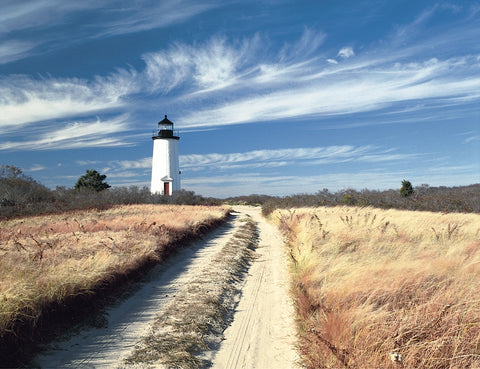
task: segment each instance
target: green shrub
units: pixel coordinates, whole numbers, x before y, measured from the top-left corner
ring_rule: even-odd
[[[400,195],[403,197],[407,197],[413,195],[414,191],[413,187],[410,181],[404,180],[402,181],[402,185],[400,189]]]

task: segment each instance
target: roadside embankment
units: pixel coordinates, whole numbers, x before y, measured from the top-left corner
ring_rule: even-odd
[[[193,239],[201,236],[226,220],[229,210],[221,207],[188,206],[133,205],[116,207],[105,211],[85,211],[1,221],[0,229],[0,366],[11,367],[21,365],[31,354],[39,342],[50,339],[68,326],[72,325],[111,301],[119,292],[128,289],[130,283],[142,276],[155,265],[165,260],[181,246]]]

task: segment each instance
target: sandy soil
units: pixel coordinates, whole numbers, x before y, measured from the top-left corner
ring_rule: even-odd
[[[107,309],[97,327],[83,328],[63,340],[52,343],[49,348],[35,358],[31,365],[35,367],[48,368],[124,368],[123,360],[129,356],[137,342],[146,335],[154,319],[188,283],[220,250],[236,231],[241,223],[241,217],[248,213],[258,224],[260,240],[257,251],[259,256],[251,266],[243,287],[241,297],[235,313],[233,322],[224,333],[225,337],[218,352],[213,353],[213,367],[218,369],[251,368],[295,368],[296,362],[293,309],[288,294],[288,275],[282,239],[278,231],[261,217],[259,208],[249,207],[234,207],[238,214],[234,219],[205,238],[187,247],[165,264],[154,269],[146,282],[126,299]]]
[[[260,214],[260,208],[248,207],[235,207],[236,211],[248,214],[258,223],[260,240],[257,250],[260,256],[251,267],[232,324],[225,332],[225,339],[214,359],[213,369],[246,369],[263,368],[289,369],[296,368],[298,359],[295,349],[295,343],[294,310],[288,294],[289,284],[287,262],[282,237],[278,230],[262,218]]]

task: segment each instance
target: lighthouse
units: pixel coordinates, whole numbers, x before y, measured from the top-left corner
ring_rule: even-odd
[[[152,165],[151,188],[151,193],[154,194],[172,195],[172,191],[177,191],[181,189],[178,150],[179,137],[174,135],[173,128],[173,123],[165,115],[164,119],[158,123],[158,132],[154,133],[153,138],[153,150]]]

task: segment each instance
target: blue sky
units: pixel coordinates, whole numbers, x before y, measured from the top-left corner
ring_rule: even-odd
[[[409,179],[413,185],[452,186],[480,183],[480,1],[403,1],[273,0],[267,1],[133,0],[0,0],[0,164],[15,165],[48,187],[71,186],[89,168],[107,175],[107,182],[113,186],[150,185],[152,132],[166,113],[180,133],[180,162],[183,188],[208,196],[223,197],[256,193],[280,195],[352,188],[387,189],[400,187],[402,179]]]

